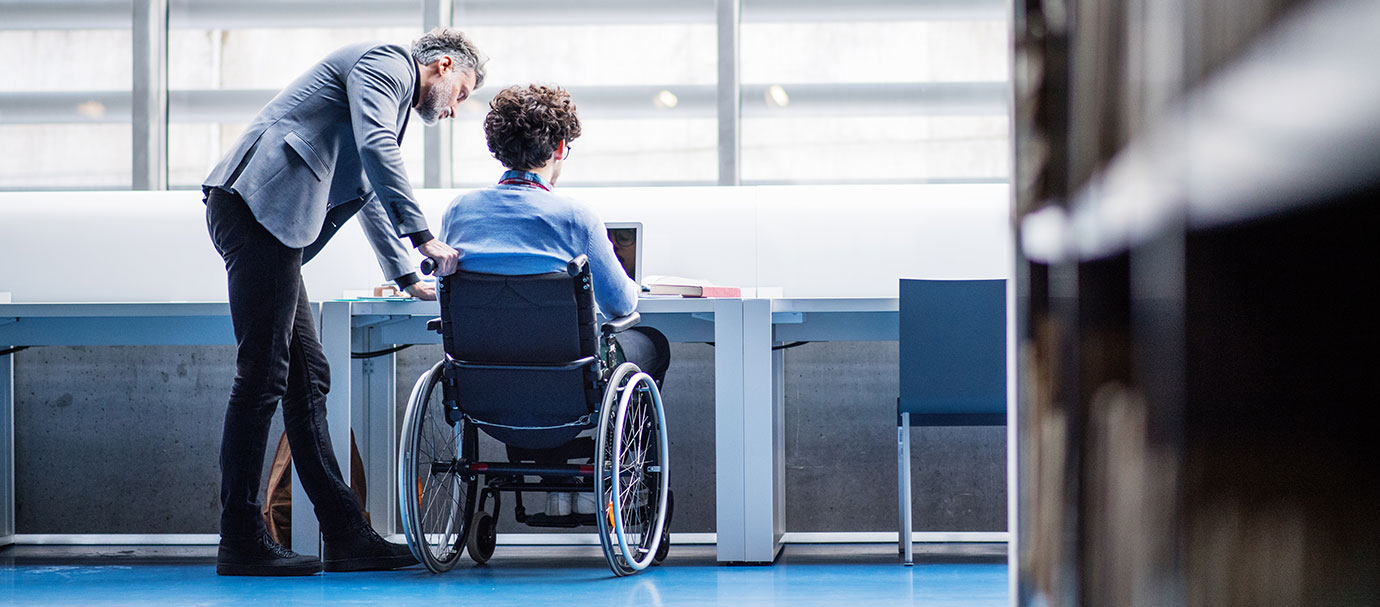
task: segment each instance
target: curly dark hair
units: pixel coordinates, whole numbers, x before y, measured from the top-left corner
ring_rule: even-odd
[[[552,155],[561,139],[569,142],[580,136],[581,128],[575,105],[567,91],[555,85],[529,85],[525,87],[513,86],[498,92],[490,103],[490,111],[484,120],[484,129],[489,150],[506,168],[517,170],[526,170],[542,166]]]

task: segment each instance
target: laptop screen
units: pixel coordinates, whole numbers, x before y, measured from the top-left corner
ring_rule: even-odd
[[[641,222],[606,222],[607,235],[613,245],[614,251],[628,277],[640,285],[642,281],[641,265],[642,226]]]

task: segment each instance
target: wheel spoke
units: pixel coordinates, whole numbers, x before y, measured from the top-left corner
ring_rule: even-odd
[[[435,516],[437,505],[443,503],[436,491],[429,493],[424,493],[427,503],[421,520],[425,523],[424,528],[427,530],[434,530],[437,526],[429,523],[433,523],[437,520]],[[451,475],[445,475],[448,477]]]

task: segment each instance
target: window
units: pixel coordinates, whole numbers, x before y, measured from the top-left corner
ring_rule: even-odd
[[[1007,21],[984,2],[974,2],[967,12],[927,13],[919,8],[895,14],[881,3],[871,3],[875,10],[848,10],[840,3],[831,14],[774,10],[771,2],[744,0],[741,34],[742,128],[742,178],[745,183],[889,182],[1005,180],[1009,174]]]
[[[561,184],[713,184],[717,176],[717,118],[713,109],[716,80],[716,52],[712,5],[705,5],[678,17],[694,21],[663,23],[665,6],[647,2],[648,9],[610,10],[594,2],[571,2],[557,13],[533,24],[522,11],[506,11],[498,23],[462,27],[490,58],[487,84],[464,106],[455,123],[453,138],[453,177],[458,186],[492,184],[504,168],[488,153],[481,123],[494,93],[508,86],[536,83],[558,84],[570,91],[580,113],[582,131],[576,154],[564,167]],[[583,13],[585,18],[608,19],[607,23],[567,23]]]
[[[234,3],[209,0],[184,0],[173,4],[169,19],[168,85],[169,89],[169,186],[175,188],[196,188],[230,149],[254,115],[285,86],[333,50],[350,43],[371,40],[409,45],[421,32],[420,2],[355,4],[329,2],[284,4]],[[411,122],[403,140],[403,155],[411,180],[420,185],[422,178],[422,126]]]
[[[410,44],[429,22],[452,23],[469,34],[489,58],[488,80],[453,120],[431,128],[412,121],[403,143],[404,162],[416,187],[478,186],[492,183],[502,169],[488,152],[481,125],[493,93],[509,85],[554,82],[572,91],[584,127],[575,158],[564,168],[563,185],[671,185],[720,183],[720,162],[727,162],[746,184],[797,183],[1007,181],[1010,172],[1009,18],[1005,1],[915,2],[908,0],[741,0],[736,56],[721,56],[721,21],[732,24],[715,0],[567,0],[556,2],[529,0],[245,0],[168,0],[167,29],[151,35],[166,38],[167,118],[167,157],[167,188],[196,188],[237,139],[249,121],[280,89],[325,54],[347,43],[372,40]],[[131,14],[149,0],[0,0],[0,141],[0,189],[121,189],[148,180],[134,176],[134,130],[144,119],[131,113],[137,35]],[[720,64],[737,61],[740,112],[718,103]],[[720,139],[721,125],[738,134],[738,147]],[[81,56],[80,69],[59,69],[64,58]]]
[[[0,189],[127,189],[132,183],[132,134],[130,116],[132,70],[129,2],[110,2],[116,10],[123,4],[124,12],[100,13],[87,20],[63,20],[53,11],[34,10],[6,16],[7,25],[0,26],[0,92]],[[74,29],[63,29],[63,21],[73,24]]]

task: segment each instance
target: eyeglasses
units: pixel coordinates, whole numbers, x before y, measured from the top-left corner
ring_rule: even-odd
[[[565,145],[565,152],[561,159],[563,160],[569,158],[573,150],[573,146],[567,142]]]

